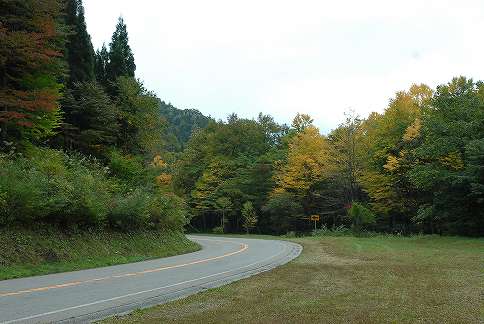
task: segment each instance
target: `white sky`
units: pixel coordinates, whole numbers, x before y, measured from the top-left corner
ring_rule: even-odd
[[[242,117],[256,117],[259,111],[273,115],[277,121],[290,123],[296,112],[309,113],[315,120],[315,124],[325,132],[337,126],[343,119],[343,113],[351,108],[364,118],[372,111],[382,111],[396,91],[407,89],[413,83],[425,83],[433,87],[449,81],[453,76],[464,75],[479,80],[484,78],[484,0],[346,0],[320,1],[248,0],[241,1],[227,0],[84,0],[87,24],[95,49],[109,43],[119,14],[125,19],[137,67],[136,75],[163,100],[179,108],[195,108],[215,118],[224,118],[233,111]]]

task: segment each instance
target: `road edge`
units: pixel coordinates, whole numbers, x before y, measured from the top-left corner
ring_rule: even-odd
[[[232,273],[221,278],[215,278],[212,280],[193,285],[189,287],[166,293],[161,293],[156,296],[147,298],[133,302],[124,304],[120,306],[112,307],[78,317],[62,320],[57,323],[82,323],[100,321],[107,318],[115,316],[122,316],[127,315],[135,310],[147,308],[163,304],[190,296],[206,290],[215,288],[265,272],[269,271],[279,266],[286,264],[299,256],[304,248],[301,245],[293,242],[282,240],[273,240],[288,247],[287,252],[267,263],[251,267],[246,269],[234,269]],[[228,237],[230,240],[235,238]]]

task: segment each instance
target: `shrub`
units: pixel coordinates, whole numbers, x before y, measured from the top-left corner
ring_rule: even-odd
[[[345,236],[352,235],[352,231],[348,228],[343,225],[330,229],[325,226],[327,225],[321,225],[323,226],[319,229],[313,230],[312,232],[312,236]]]
[[[110,226],[117,229],[125,231],[133,229],[139,229],[147,227],[150,215],[150,210],[152,198],[150,194],[140,188],[137,188],[126,195],[122,195],[118,196],[111,211],[108,216]]]
[[[348,214],[352,221],[352,227],[353,231],[357,232],[361,232],[365,226],[375,223],[376,218],[372,211],[367,208],[358,202],[354,202],[351,207],[348,211]]]
[[[42,218],[49,212],[45,209],[46,201],[46,192],[48,192],[48,179],[30,165],[26,159],[22,157],[14,160],[2,156],[0,159],[0,190],[2,197],[2,204],[4,207],[1,212],[0,225],[7,225],[14,222],[29,223]]]
[[[212,230],[213,233],[216,234],[223,234],[224,232],[224,230],[222,226],[216,226],[218,227],[214,227]]]
[[[248,201],[243,204],[241,212],[243,220],[243,226],[246,230],[246,233],[249,234],[250,229],[254,228],[256,225],[258,218],[257,216],[254,208],[252,202]]]
[[[150,207],[150,214],[149,219],[150,225],[156,228],[165,228],[178,229],[187,224],[189,220],[188,213],[188,209],[184,200],[172,194],[168,194],[164,195],[160,194],[155,194]]]
[[[0,225],[7,225],[15,223],[26,224],[31,224],[35,222],[47,222],[68,225],[101,225],[105,221],[112,194],[113,181],[107,178],[104,170],[94,161],[89,161],[75,155],[69,156],[60,151],[34,148],[29,150],[26,156],[20,155],[14,157],[0,156],[0,190],[3,208],[0,214]]]
[[[138,184],[145,183],[147,179],[146,169],[144,168],[143,163],[140,157],[136,156],[128,155],[124,155],[116,150],[112,150],[109,156],[109,167],[113,175],[126,182],[132,185]]]
[[[187,222],[188,216],[186,204],[182,199],[172,194],[163,193],[152,184],[143,186],[123,181],[110,176],[108,170],[95,160],[87,158],[80,154],[67,154],[61,151],[42,148],[31,148],[23,155],[0,155],[0,226],[18,225],[25,226],[41,223],[60,225],[65,228],[90,227],[110,227],[125,231],[148,228],[180,230]],[[137,166],[132,168],[131,177],[136,178],[140,172]]]

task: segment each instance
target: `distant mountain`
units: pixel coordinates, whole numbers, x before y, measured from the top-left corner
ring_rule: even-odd
[[[168,133],[174,137],[170,142],[170,150],[175,151],[182,151],[194,130],[207,127],[208,123],[212,118],[204,115],[196,109],[179,109],[168,103],[168,104],[163,101],[160,101],[160,114],[167,120],[169,125],[168,129]]]

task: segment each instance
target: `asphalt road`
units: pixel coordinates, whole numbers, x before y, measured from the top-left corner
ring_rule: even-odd
[[[82,323],[104,318],[112,315],[125,313],[134,309],[158,304],[189,295],[205,289],[219,286],[261,272],[266,271],[291,260],[300,254],[302,249],[299,245],[285,241],[199,236],[188,236],[204,247],[198,252],[154,260],[115,266],[26,278],[0,281],[0,323],[46,323],[55,322]]]

